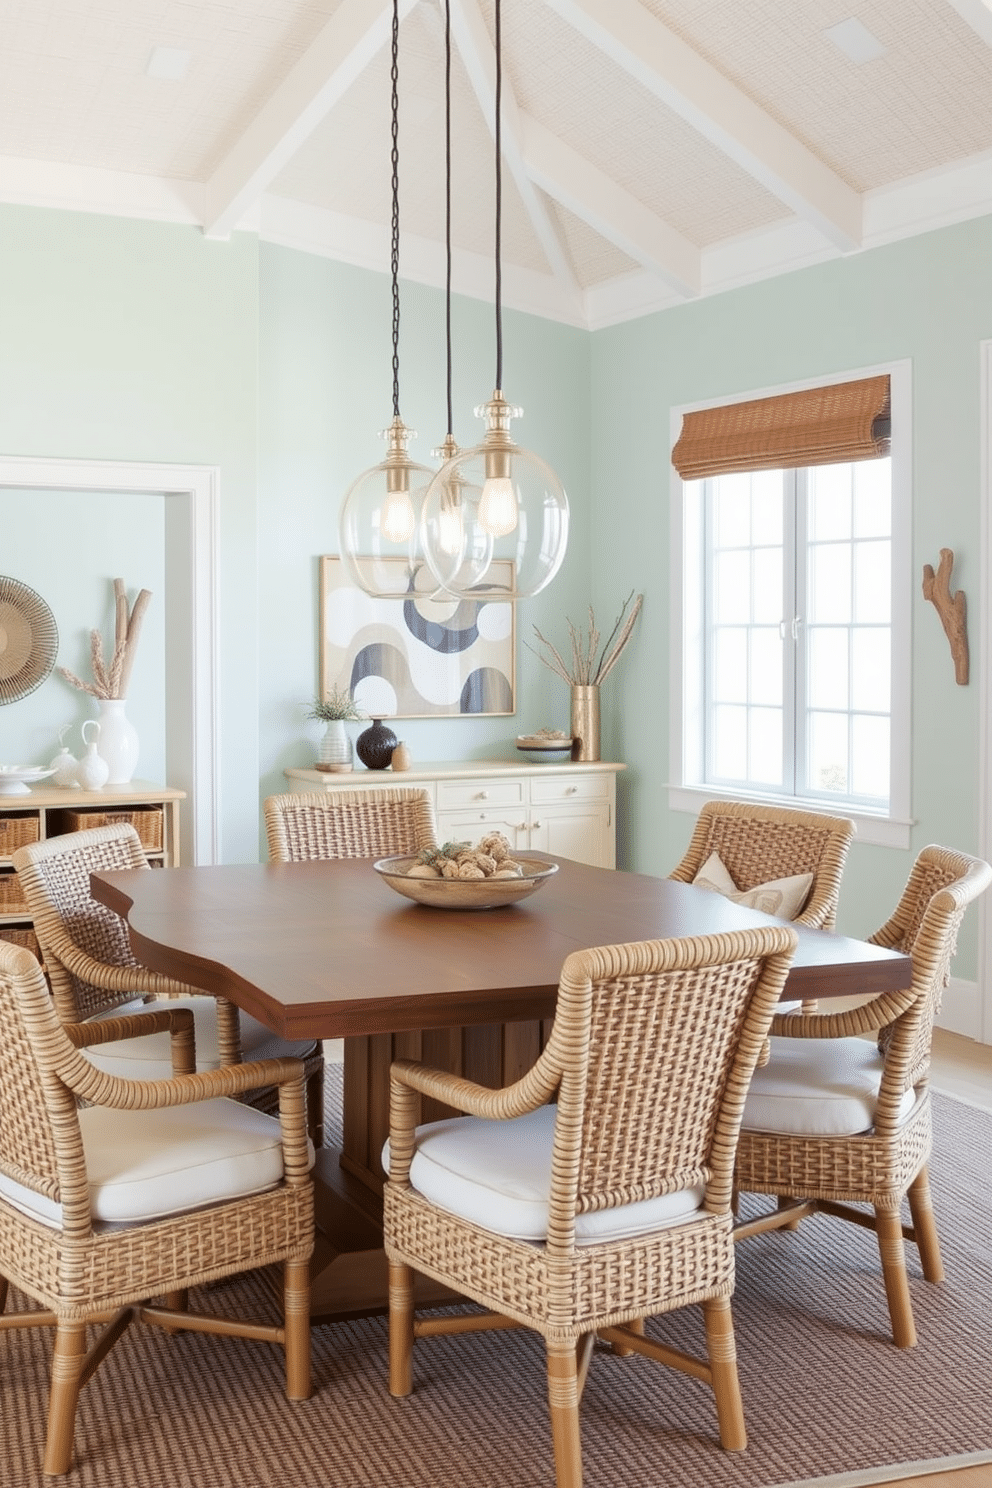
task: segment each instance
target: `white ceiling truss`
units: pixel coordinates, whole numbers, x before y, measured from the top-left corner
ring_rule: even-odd
[[[785,0],[570,0],[503,0],[502,144],[504,177],[504,293],[508,304],[591,328],[992,210],[992,12],[983,0],[823,0],[800,8]],[[0,199],[197,223],[211,239],[242,229],[380,269],[388,266],[388,162],[380,148],[393,0],[242,0],[234,30],[225,0],[145,0],[156,21],[142,34],[127,0],[105,0],[100,44],[108,48],[100,97],[86,95],[87,78],[32,23],[32,0],[10,0],[11,19],[0,16]],[[443,106],[443,0],[399,0],[402,100],[409,52],[415,98],[403,156],[413,162],[415,210],[402,231],[401,274],[433,283],[444,282],[443,223],[437,210],[437,114]],[[493,281],[483,232],[494,120],[493,0],[449,0],[462,106],[472,98],[479,117],[457,131],[464,152],[460,196],[467,221],[454,245],[456,291],[489,297]],[[140,94],[133,59],[162,43],[191,52],[189,79]],[[823,40],[854,6],[885,50],[861,68]],[[46,0],[53,17],[84,31],[95,24],[88,0]],[[68,100],[58,117],[44,107],[47,81]],[[119,100],[113,94],[114,66],[123,80]],[[192,12],[202,34],[188,34]]]

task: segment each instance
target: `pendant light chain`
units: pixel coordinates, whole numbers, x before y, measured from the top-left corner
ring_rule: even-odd
[[[502,87],[501,6],[500,0],[495,0],[495,227],[495,296],[496,318],[496,389],[502,389],[502,377],[503,349],[501,291],[502,285],[501,254],[502,175],[501,136],[501,91]]]
[[[451,66],[452,60],[451,37],[450,0],[445,0],[445,83],[446,177],[445,185],[446,245],[446,353],[447,375],[447,434],[453,435],[452,370],[452,243],[451,223],[452,169],[451,134]]]
[[[399,0],[393,0],[391,63],[391,172],[392,209],[391,230],[393,412],[395,418],[400,417],[399,398],[399,335],[400,327],[399,268],[399,114],[398,84]]]

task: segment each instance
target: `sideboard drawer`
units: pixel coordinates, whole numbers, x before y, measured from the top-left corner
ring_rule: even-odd
[[[571,774],[564,772],[531,778],[531,799],[533,803],[603,800],[608,798],[612,784],[612,777],[605,774]]]
[[[442,780],[437,783],[437,807],[439,812],[449,808],[478,807],[482,809],[519,805],[525,802],[525,783],[519,779],[501,779],[497,778],[453,781]]]

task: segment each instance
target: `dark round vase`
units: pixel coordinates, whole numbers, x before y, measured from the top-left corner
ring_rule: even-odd
[[[374,770],[383,770],[389,767],[393,751],[397,744],[397,737],[391,729],[385,726],[381,719],[374,719],[370,727],[360,734],[355,743],[355,750],[362,763],[368,768]]]

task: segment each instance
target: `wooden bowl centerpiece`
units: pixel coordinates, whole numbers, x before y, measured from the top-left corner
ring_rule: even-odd
[[[473,848],[466,843],[447,843],[438,848],[425,849],[418,855],[396,855],[376,861],[373,867],[395,892],[417,903],[444,909],[477,910],[496,908],[518,902],[533,893],[557,872],[557,865],[529,855],[515,856],[507,839],[501,833],[492,833]]]

